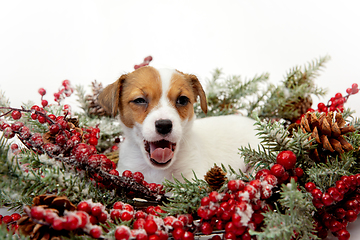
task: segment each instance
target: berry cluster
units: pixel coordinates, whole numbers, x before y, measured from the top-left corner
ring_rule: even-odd
[[[21,215],[17,213],[14,213],[10,215],[6,215],[4,216],[0,215],[0,225],[3,224],[5,224],[7,227],[8,231],[16,232],[18,228],[17,222],[21,217]]]
[[[236,239],[240,237],[243,239],[251,239],[251,235],[248,233],[249,229],[255,230],[259,230],[262,225],[263,217],[262,212],[268,211],[271,207],[264,201],[272,196],[272,191],[275,185],[276,186],[278,181],[276,177],[267,171],[261,171],[256,175],[255,179],[249,182],[245,182],[241,180],[230,180],[227,185],[227,191],[221,193],[214,191],[212,192],[201,200],[201,205],[197,211],[198,216],[201,217],[201,223],[200,230],[202,233],[207,235],[212,233],[214,229],[219,230],[225,230],[224,239]],[[219,237],[215,235],[215,239]]]
[[[148,56],[145,58],[144,59],[143,63],[139,64],[140,65],[135,65],[134,68],[135,70],[141,67],[149,65],[149,63],[153,60],[152,56]]]
[[[276,164],[273,165],[270,170],[270,173],[277,177],[280,184],[281,183],[290,182],[292,178],[293,179],[298,183],[298,179],[302,177],[304,173],[302,168],[295,168],[296,160],[296,155],[291,151],[281,151],[277,156],[276,160]],[[262,171],[267,171],[266,169]]]
[[[58,104],[60,105],[60,102],[66,97],[70,97],[74,90],[71,85],[69,80],[64,80],[62,83],[62,85],[57,93],[54,93],[54,101],[59,103]],[[66,108],[70,108],[69,107],[69,105],[66,105],[64,106],[65,110]]]
[[[145,211],[141,210],[135,210],[133,206],[122,202],[118,202],[114,203],[113,208],[108,212],[101,203],[95,203],[90,200],[79,202],[75,211],[65,211],[61,214],[56,210],[48,208],[44,208],[41,206],[25,207],[25,213],[35,222],[39,224],[48,226],[57,231],[75,231],[79,233],[84,233],[96,239],[104,236],[109,230],[114,223],[116,225],[114,233],[116,240],[126,240],[131,238],[139,240],[144,240],[148,239],[157,240],[167,240],[171,234],[175,240],[194,240],[194,235],[192,232],[195,227],[192,216],[188,214],[179,215],[178,217],[170,216],[162,218],[158,215],[165,212],[158,206],[151,206],[146,208]]]
[[[39,154],[45,153],[49,156],[79,170],[85,170],[93,180],[97,182],[100,187],[104,187],[108,189],[127,189],[130,196],[136,194],[153,200],[160,201],[163,196],[164,192],[161,185],[155,184],[149,184],[145,181],[137,181],[140,174],[136,173],[130,176],[126,172],[124,177],[119,174],[114,163],[103,154],[97,154],[96,146],[100,135],[100,131],[98,127],[91,127],[87,129],[81,129],[77,127],[65,116],[56,116],[52,114],[47,115],[46,111],[34,105],[30,110],[10,108],[10,111],[27,112],[31,112],[31,118],[38,121],[43,124],[48,124],[48,132],[44,134],[37,133],[32,133],[29,128],[23,122],[17,121],[11,124],[4,122],[0,122],[0,130],[4,132],[4,137],[11,138],[17,134],[18,138],[30,149]]]
[[[345,240],[350,238],[350,234],[346,229],[348,223],[356,220],[360,210],[360,193],[357,192],[360,185],[360,174],[355,174],[357,175],[343,176],[336,182],[334,187],[330,187],[326,192],[322,192],[312,181],[305,184],[305,190],[312,194],[314,206],[318,209],[316,219],[316,227],[317,233],[320,238],[326,238],[328,229],[339,239]]]
[[[359,84],[354,83],[351,88],[347,88],[346,90],[347,94],[348,95],[344,96],[340,93],[336,93],[334,97],[333,97],[329,100],[327,105],[323,104],[325,103],[320,102],[317,107],[319,112],[332,112],[336,111],[343,112],[344,110],[344,102],[345,104],[349,97],[349,96],[355,94],[359,92],[358,85]]]

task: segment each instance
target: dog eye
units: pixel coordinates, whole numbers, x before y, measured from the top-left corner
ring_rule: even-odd
[[[190,101],[191,100],[187,97],[185,96],[181,96],[176,100],[176,104],[180,106],[186,106]]]
[[[131,101],[132,102],[136,104],[141,105],[147,104],[147,100],[143,98],[139,97],[140,98],[137,98]]]

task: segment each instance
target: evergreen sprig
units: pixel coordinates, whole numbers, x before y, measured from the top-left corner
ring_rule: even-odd
[[[174,183],[166,179],[163,183],[165,191],[172,194],[171,198],[168,199],[170,203],[164,203],[164,209],[167,213],[172,215],[176,214],[180,214],[189,213],[191,214],[196,212],[200,205],[201,199],[209,194],[210,188],[207,182],[201,179],[198,179],[194,172],[194,177],[191,181],[183,177],[184,182],[179,181],[178,179],[174,178]]]
[[[259,138],[262,139],[262,143],[267,151],[276,152],[286,150],[290,150],[294,152],[298,156],[309,150],[315,146],[310,145],[315,140],[308,140],[311,133],[306,134],[299,130],[293,133],[293,135],[291,138],[289,131],[284,127],[283,123],[277,121],[273,122],[261,121],[258,117],[256,124],[255,122],[256,129],[258,133]]]
[[[233,114],[241,110],[246,110],[249,106],[249,98],[253,96],[258,92],[260,84],[265,83],[269,78],[269,74],[265,73],[254,77],[248,80],[242,80],[242,76],[230,76],[224,79],[222,69],[216,69],[213,73],[212,79],[207,81],[206,90],[208,107],[208,111],[206,116],[202,111],[198,103],[195,106],[195,114],[200,117]]]
[[[257,232],[252,230],[248,231],[252,235],[256,235],[258,240],[267,239],[279,240],[296,238],[297,239],[318,239],[316,235],[314,235],[314,228],[312,220],[312,213],[315,209],[310,199],[308,199],[306,194],[298,190],[296,182],[292,179],[290,183],[285,186],[283,183],[280,194],[280,198],[278,202],[281,208],[277,207],[276,211],[270,211],[263,213],[264,217],[264,226],[261,232]],[[297,233],[299,237],[295,236]],[[279,209],[284,209],[283,211]]]

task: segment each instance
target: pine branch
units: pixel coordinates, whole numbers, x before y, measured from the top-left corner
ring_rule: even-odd
[[[80,105],[81,109],[83,109],[86,115],[89,115],[88,110],[88,104],[87,104],[85,96],[86,96],[86,92],[83,86],[81,85],[76,85],[75,88],[75,94],[78,98],[78,101]]]
[[[272,123],[271,122],[262,121],[258,118],[255,124],[256,128],[259,132],[258,133],[259,137],[262,141],[263,146],[265,147],[267,151],[274,152],[286,150],[292,150],[296,155],[300,155],[307,151],[311,149],[311,144],[314,140],[309,141],[308,139],[311,134],[306,134],[299,130],[293,133],[293,137],[289,137],[290,134],[281,123],[276,121]]]
[[[168,212],[168,213],[172,215],[176,214],[191,213],[189,214],[195,213],[200,205],[201,199],[207,195],[210,188],[206,181],[197,178],[194,172],[194,177],[191,181],[183,177],[184,182],[182,184],[178,179],[174,178],[174,183],[166,179],[164,183],[163,183],[165,191],[172,193],[172,197],[168,199],[170,203],[164,203],[164,210]]]
[[[334,158],[329,158],[327,163],[319,163],[305,171],[308,176],[308,181],[314,182],[316,186],[320,188],[324,192],[330,187],[334,186],[337,180],[339,180],[341,176],[347,175],[351,175],[350,170],[356,163],[356,159],[353,155],[353,151],[352,151],[341,154],[341,160],[338,159],[338,157]]]
[[[0,224],[0,239],[3,240],[29,240],[30,238],[30,237],[17,234],[13,234],[15,233],[10,229],[11,230],[7,230],[6,224]],[[9,226],[10,228],[12,227],[10,226]]]
[[[297,239],[317,239],[317,236],[312,234],[314,232],[314,228],[312,218],[312,213],[315,209],[312,204],[310,199],[308,199],[306,195],[297,189],[297,185],[293,179],[290,183],[281,187],[279,203],[282,209],[286,210],[282,213],[279,208],[275,211],[270,211],[263,213],[264,217],[264,227],[262,228],[262,232],[258,232],[251,230],[248,232],[252,235],[256,235],[258,240],[265,239],[292,239],[296,234],[300,234]]]

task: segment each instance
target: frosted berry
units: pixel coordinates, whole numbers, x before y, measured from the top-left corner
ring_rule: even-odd
[[[97,226],[93,226],[90,231],[89,233],[91,237],[95,238],[97,239],[98,237],[99,239],[102,233],[101,227]]]
[[[142,182],[144,179],[144,175],[140,172],[134,172],[132,175],[132,176],[136,182],[141,183],[142,183]]]
[[[200,228],[200,230],[203,234],[208,235],[212,233],[213,229],[212,225],[208,222],[203,222],[203,223]]]
[[[21,113],[19,111],[15,110],[13,111],[12,111],[11,115],[14,120],[17,120],[21,118]]]
[[[94,216],[100,216],[102,212],[102,208],[100,206],[96,205],[97,206],[93,206],[91,209],[91,214]]]
[[[131,212],[125,211],[123,212],[122,213],[120,217],[121,221],[129,221],[133,219],[133,214],[129,213]]]
[[[60,128],[58,124],[53,124],[49,126],[49,132],[54,135],[58,133],[60,129]]]
[[[285,169],[282,165],[278,164],[274,164],[271,168],[270,170],[273,175],[279,178],[283,177],[285,173]]]
[[[41,96],[44,96],[46,94],[46,90],[44,88],[40,88],[39,87],[38,92]]]
[[[185,231],[181,239],[182,240],[194,240],[194,234],[192,233],[193,232]]]
[[[123,177],[126,177],[131,178],[132,176],[132,172],[128,170],[125,170],[122,174]]]
[[[63,224],[63,220],[60,218],[56,218],[53,220],[52,227],[54,230],[60,231],[64,229]]]
[[[172,233],[173,238],[176,240],[181,240],[185,232],[184,229],[180,228],[175,228]]]
[[[77,216],[71,215],[69,215],[65,217],[65,221],[64,221],[63,225],[66,230],[72,231],[78,228],[79,224],[80,226],[79,218],[75,217]]]
[[[149,234],[153,234],[157,231],[158,227],[155,221],[150,219],[148,221],[147,219],[144,225],[144,228],[147,233],[147,234],[151,235]]]
[[[282,151],[277,155],[276,162],[281,165],[287,170],[291,169],[295,166],[296,162],[296,155],[291,151]]]

